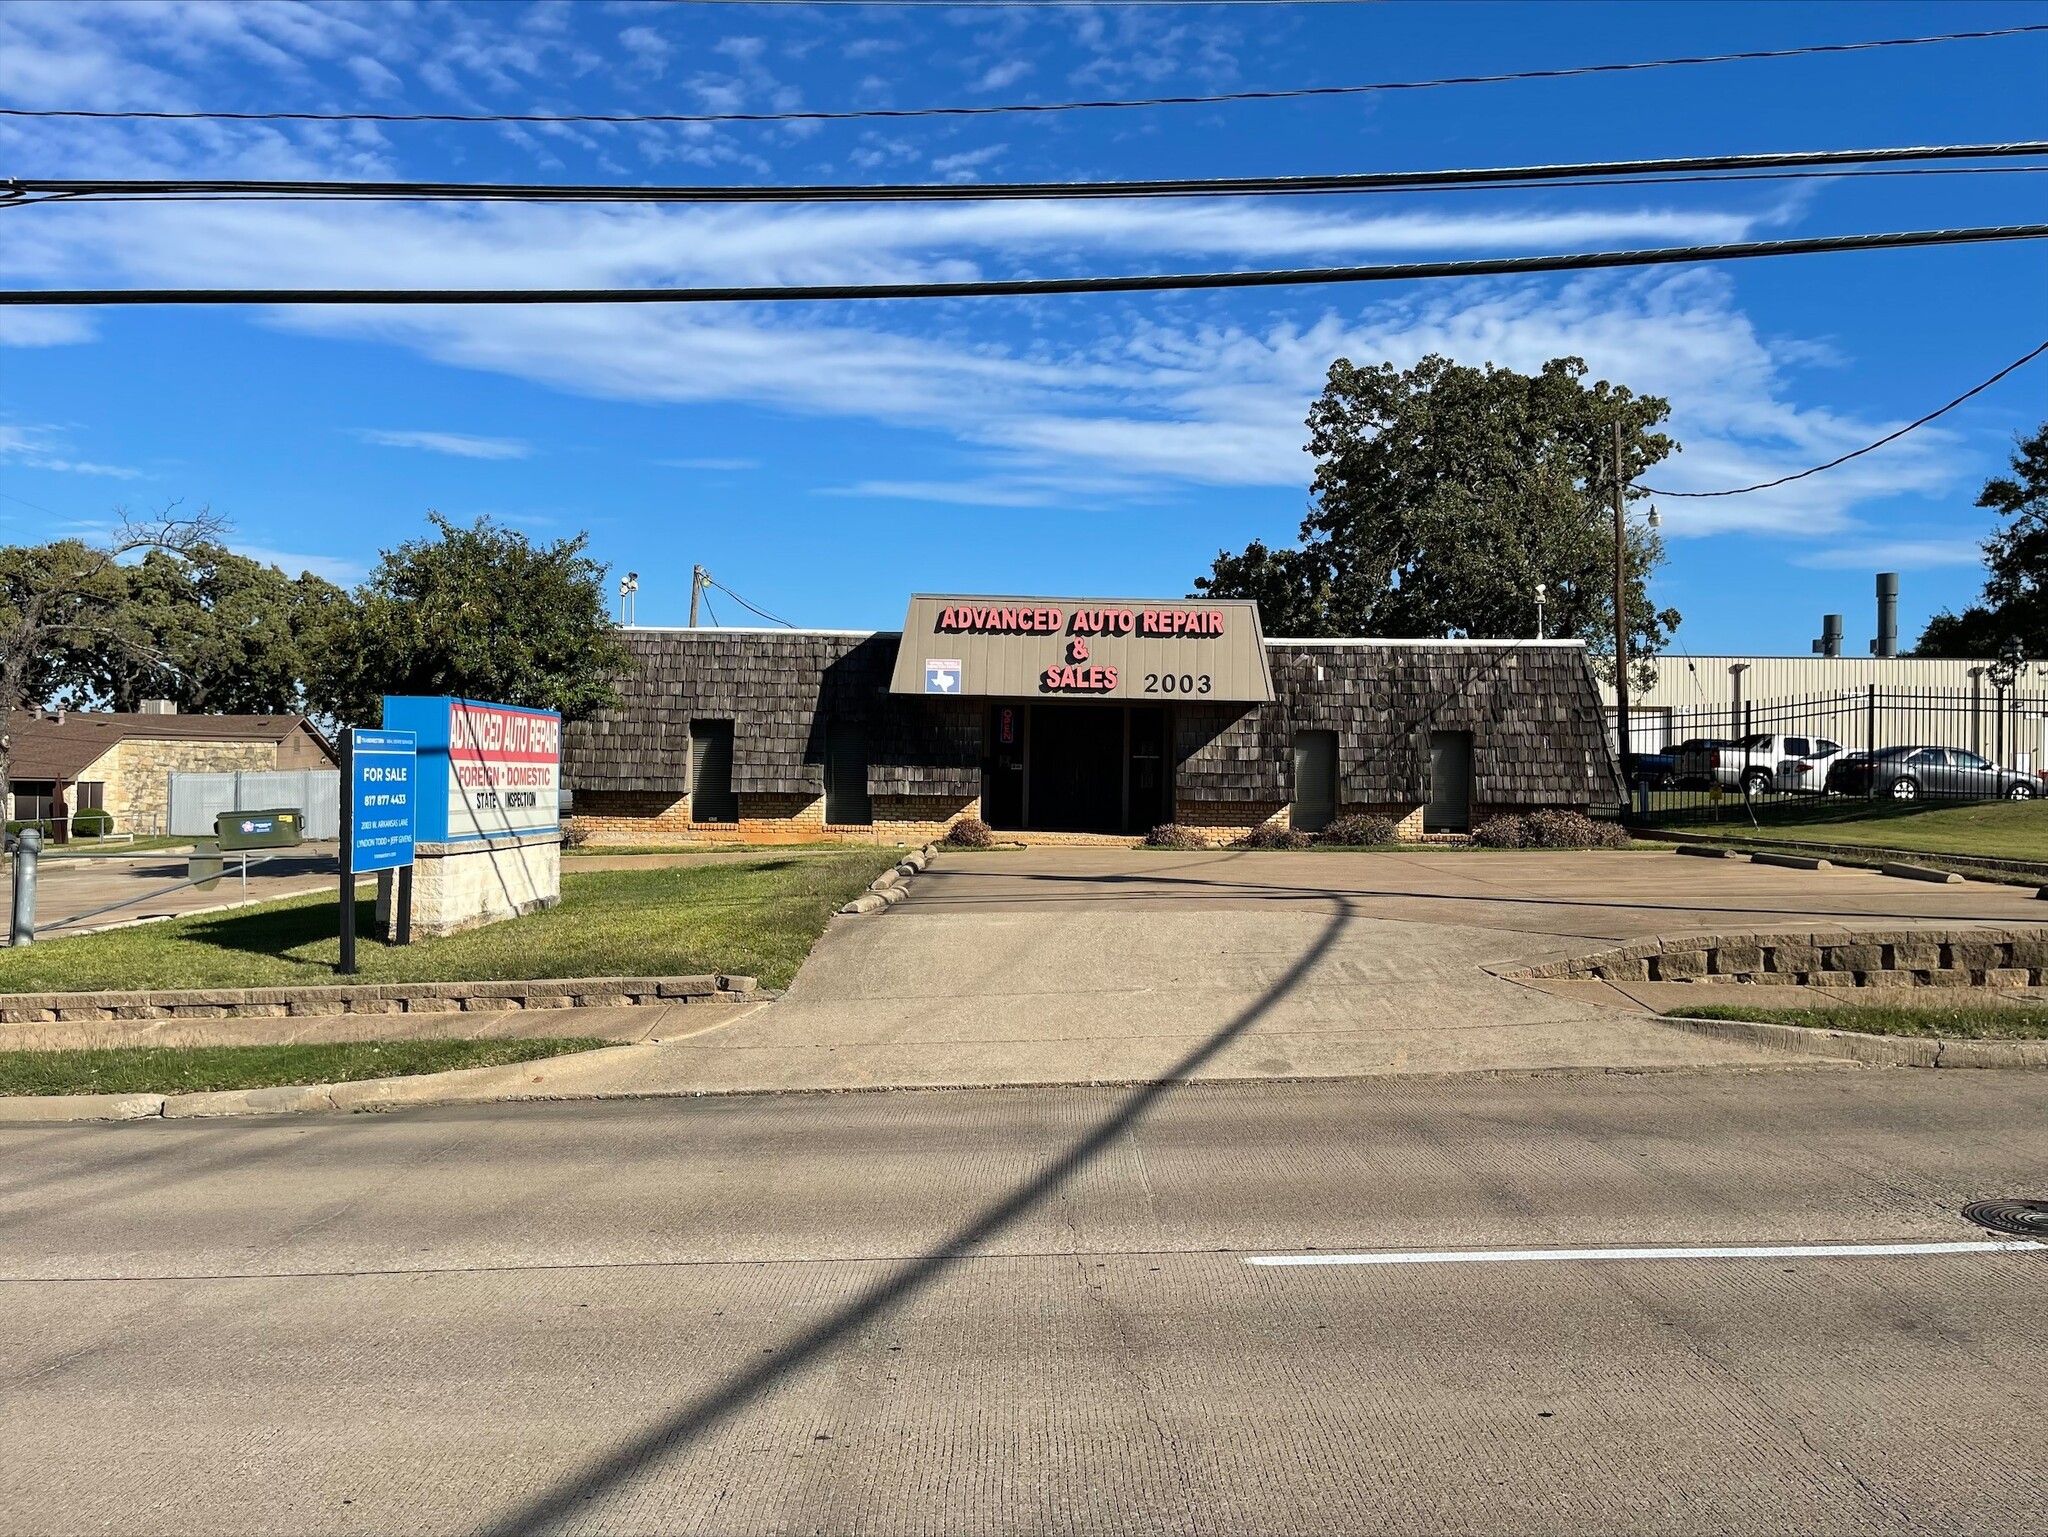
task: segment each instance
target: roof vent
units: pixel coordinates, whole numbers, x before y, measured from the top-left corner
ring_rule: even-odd
[[[143,715],[173,715],[177,713],[177,707],[174,701],[161,698],[146,698],[139,702],[139,713]]]

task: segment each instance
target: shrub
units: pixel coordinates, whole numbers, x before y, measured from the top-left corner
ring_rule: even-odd
[[[1175,850],[1197,850],[1208,848],[1208,841],[1192,829],[1176,823],[1168,823],[1154,827],[1142,840],[1145,847]]]
[[[992,847],[996,842],[992,829],[981,819],[973,817],[963,817],[950,826],[943,841],[949,847],[970,849],[983,849]]]
[[[1472,836],[1475,843],[1482,846],[1496,848],[1517,848],[1525,846],[1527,839],[1525,819],[1515,815],[1495,815],[1480,823],[1473,831]]]
[[[572,850],[581,848],[588,844],[590,835],[587,829],[572,822],[564,826],[561,836],[561,844],[563,848]]]
[[[96,838],[103,837],[113,829],[113,816],[101,808],[88,808],[74,814],[71,820],[71,833],[73,837]]]
[[[1624,846],[1628,836],[1618,824],[1597,823],[1577,812],[1561,810],[1541,810],[1524,817],[1526,846],[1546,848],[1608,848]]]
[[[1395,843],[1397,830],[1394,820],[1384,815],[1370,814],[1354,814],[1340,817],[1330,823],[1316,838],[1317,843],[1329,845],[1356,846],[1375,846]]]
[[[1230,847],[1240,849],[1286,850],[1304,849],[1312,846],[1314,839],[1306,833],[1271,825],[1262,825],[1251,830],[1232,843]]]

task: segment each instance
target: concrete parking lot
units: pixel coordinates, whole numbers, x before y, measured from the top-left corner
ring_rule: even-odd
[[[1600,1003],[1520,986],[1485,969],[1644,936],[1760,927],[2040,921],[2048,914],[2026,888],[1922,885],[1855,871],[1808,872],[1648,853],[1160,853],[1122,848],[942,853],[903,904],[879,914],[836,919],[780,1003],[623,1064],[587,1063],[562,1074],[563,1090],[662,1092],[1328,1076],[1396,1072],[1782,1065],[1784,1057],[1761,1047],[1688,1036],[1648,1023],[1647,1011],[1617,993]]]
[[[309,844],[250,867],[245,885],[238,856],[229,856],[222,879],[211,889],[165,890],[188,878],[189,860],[185,852],[148,852],[137,854],[47,854],[39,863],[37,915],[38,932],[62,923],[50,938],[169,916],[216,909],[226,905],[335,888],[339,870],[336,844]],[[138,901],[75,925],[66,920],[130,898]]]

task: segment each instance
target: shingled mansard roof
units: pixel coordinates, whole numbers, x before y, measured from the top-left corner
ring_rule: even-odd
[[[21,710],[5,716],[5,728],[13,741],[9,773],[14,780],[71,780],[110,749],[125,740],[141,740],[280,743],[303,727],[327,748],[326,739],[301,715],[201,715]]]

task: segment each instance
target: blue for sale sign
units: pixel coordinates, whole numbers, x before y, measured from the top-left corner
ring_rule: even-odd
[[[407,866],[414,862],[417,810],[417,737],[412,731],[354,729],[350,734],[349,831],[352,872],[359,874]]]

